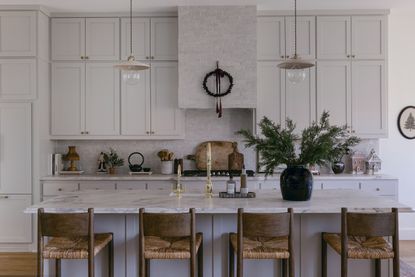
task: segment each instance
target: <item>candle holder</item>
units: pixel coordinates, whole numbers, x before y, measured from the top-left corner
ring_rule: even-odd
[[[206,198],[212,198],[213,196],[213,185],[211,181],[210,182],[210,178],[209,177],[205,187],[205,194]]]

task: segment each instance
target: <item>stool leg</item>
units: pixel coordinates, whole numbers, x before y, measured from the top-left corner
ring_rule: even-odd
[[[231,241],[229,238],[229,277],[234,277],[235,273],[234,275],[234,250],[231,243]]]
[[[397,277],[400,276],[400,262],[399,257],[396,257],[398,255],[395,255],[395,257],[393,260],[393,277]]]
[[[56,259],[55,262],[55,273],[56,277],[60,277],[61,275],[61,261],[60,259]]]
[[[114,243],[113,238],[108,245],[108,258],[109,256],[108,265],[109,272],[108,275],[110,277],[114,277]]]
[[[197,260],[198,266],[198,277],[203,277],[203,239],[202,239],[200,247],[199,247],[197,256],[198,262]]]
[[[88,260],[88,277],[94,277],[94,257],[89,257]]]
[[[327,244],[323,237],[324,232],[323,234],[322,232],[321,239],[321,248],[322,253],[321,260],[321,267],[322,277],[327,277]]]
[[[37,260],[37,277],[44,277],[43,263],[43,259],[40,253],[40,251],[38,251]]]
[[[281,276],[285,277],[289,276],[287,274],[287,260],[285,259],[281,259]]]
[[[149,259],[145,259],[145,275],[146,277],[150,277],[150,261]]]
[[[375,277],[381,277],[381,260],[379,259],[375,259]]]
[[[348,260],[346,256],[342,255],[341,256],[341,277],[347,277],[348,271]]]

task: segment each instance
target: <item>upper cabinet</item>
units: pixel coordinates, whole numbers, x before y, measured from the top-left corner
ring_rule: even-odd
[[[155,18],[133,18],[133,53],[136,59],[139,60],[176,61],[178,58],[178,25],[177,18],[163,17]],[[123,60],[126,60],[130,54],[130,18],[123,18],[121,21],[121,47],[122,51],[121,56]]]
[[[36,98],[36,59],[0,59],[0,100],[28,100]]]
[[[317,16],[317,59],[343,59],[378,60],[385,59],[386,55],[386,16]]]
[[[6,12],[0,12],[0,57],[13,56],[36,56],[36,12],[4,11]]]
[[[114,61],[119,60],[120,55],[119,46],[119,18],[113,18],[53,18],[51,26],[52,40],[52,60],[59,61],[57,60],[66,61],[95,60]]]
[[[283,60],[291,57],[294,53],[294,17],[280,17],[259,17],[257,23],[257,60]],[[297,24],[297,52],[300,57],[304,59],[315,59],[315,36],[316,32],[315,21],[315,16],[299,16]]]

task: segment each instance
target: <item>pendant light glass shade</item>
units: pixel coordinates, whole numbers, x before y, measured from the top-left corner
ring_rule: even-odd
[[[294,40],[294,55],[286,61],[280,64],[278,64],[278,68],[287,70],[287,77],[290,82],[295,84],[304,81],[306,77],[306,69],[310,68],[314,66],[314,64],[303,60],[298,56],[297,51],[297,7],[296,0],[294,0],[294,5],[295,3],[294,10],[295,14],[294,15],[294,29],[295,33]]]
[[[127,60],[116,65],[114,66],[122,71],[122,77],[125,82],[130,85],[134,85],[138,83],[140,76],[139,71],[149,69],[150,67],[149,65],[135,60],[135,58],[132,52],[133,50],[133,28],[132,19],[133,21],[132,14],[132,0],[130,0],[130,55]]]

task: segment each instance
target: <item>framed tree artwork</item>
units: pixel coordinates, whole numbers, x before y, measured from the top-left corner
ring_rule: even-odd
[[[408,106],[404,108],[403,108],[398,117],[398,128],[403,137],[407,138],[408,139],[415,139],[415,106]]]

